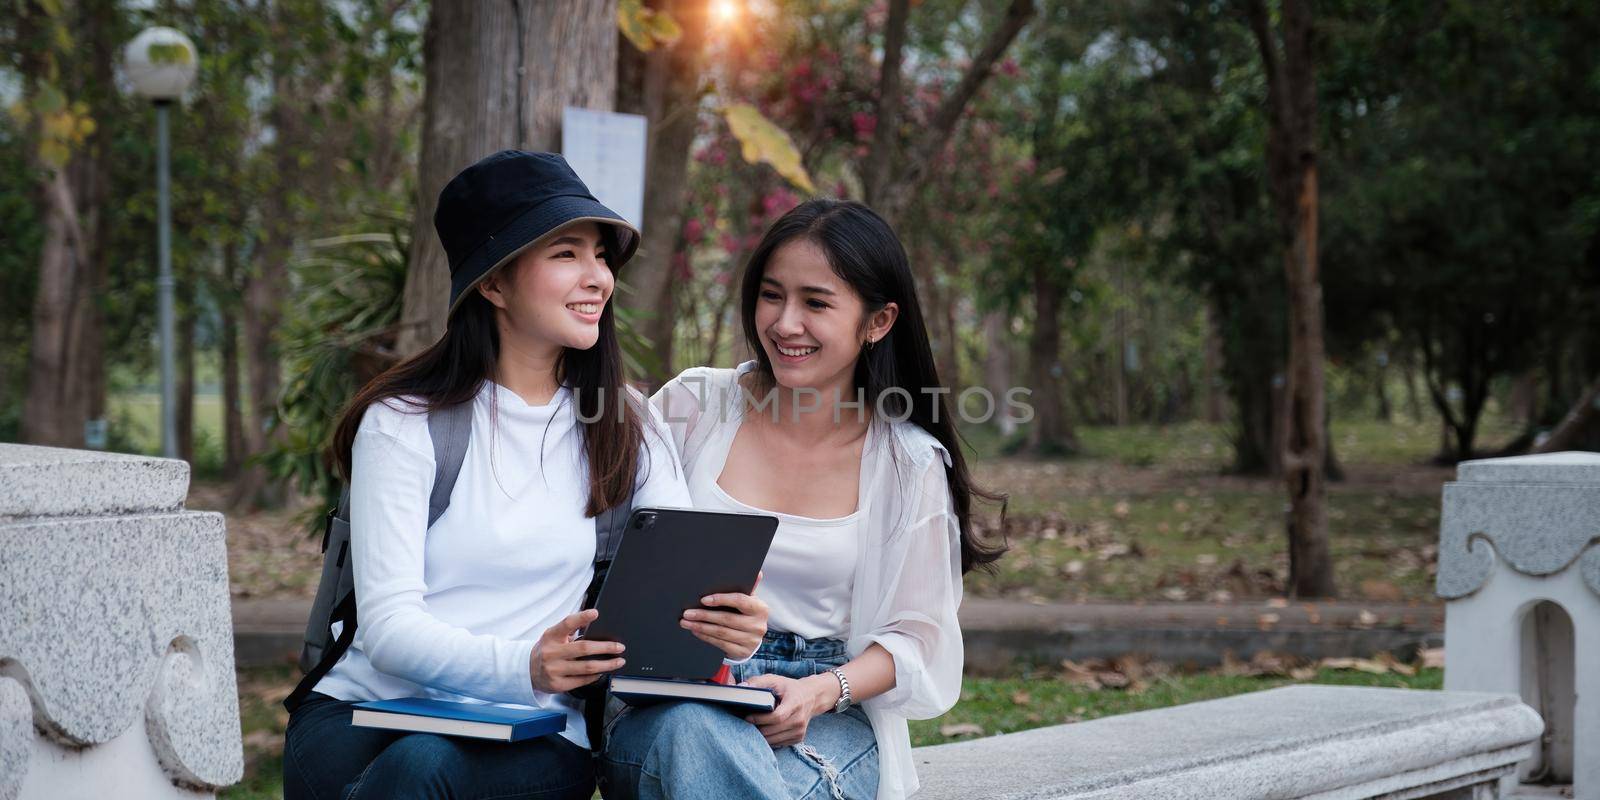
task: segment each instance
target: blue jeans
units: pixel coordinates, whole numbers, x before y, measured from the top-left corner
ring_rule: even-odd
[[[286,734],[283,770],[285,800],[333,800],[363,798],[527,798],[541,800],[589,800],[594,788],[591,753],[556,734],[513,743],[351,726],[353,703],[313,692],[291,715]]]
[[[680,798],[738,797],[759,800],[869,800],[876,795],[879,769],[876,740],[865,713],[857,706],[841,714],[826,713],[811,718],[803,744],[773,749],[755,726],[722,706],[690,702],[670,702],[625,711],[611,723],[600,768],[601,793],[609,800],[656,800]],[[752,660],[732,668],[736,682],[764,673],[800,679],[847,662],[844,642],[832,639],[807,640],[784,632],[769,632]]]

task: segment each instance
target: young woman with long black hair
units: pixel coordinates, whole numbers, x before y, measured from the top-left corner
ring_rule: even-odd
[[[350,484],[351,537],[359,626],[350,650],[291,712],[284,755],[284,795],[293,798],[514,797],[589,798],[595,786],[581,704],[567,693],[621,666],[625,656],[619,644],[574,640],[574,633],[597,617],[579,608],[593,573],[596,515],[630,500],[636,506],[688,506],[681,466],[658,414],[625,385],[611,299],[615,272],[634,253],[638,232],[595,199],[559,155],[504,150],[469,167],[444,187],[434,221],[449,258],[452,279],[448,330],[434,346],[379,376],[360,391],[338,425],[331,451]],[[508,743],[351,727],[354,702],[414,696],[503,703],[565,712],[568,726],[560,735]],[[471,438],[446,511],[429,527],[429,498],[435,467],[428,429],[428,414],[470,402]],[[762,602],[739,594],[717,600],[744,610],[704,635],[733,659],[750,655],[766,627]]]
[[[963,572],[1000,556],[975,538],[969,521],[972,498],[1004,499],[974,487],[935,366],[906,253],[886,222],[859,203],[814,199],[776,220],[748,261],[741,289],[742,328],[755,359],[732,369],[690,368],[653,396],[681,452],[695,507],[775,514],[781,520],[756,594],[768,604],[770,630],[753,659],[734,668],[736,679],[775,690],[781,701],[773,713],[742,717],[713,706],[681,703],[627,711],[613,722],[602,763],[602,791],[610,798],[902,798],[917,790],[906,719],[935,717],[952,707],[960,693],[963,648],[956,616]],[[686,626],[729,624],[739,616],[706,610],[688,612]]]

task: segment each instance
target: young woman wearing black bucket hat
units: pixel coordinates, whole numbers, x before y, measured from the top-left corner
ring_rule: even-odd
[[[518,797],[589,798],[595,786],[581,703],[567,693],[622,665],[621,645],[572,639],[596,614],[579,610],[592,575],[596,516],[631,499],[634,506],[690,506],[681,466],[660,416],[626,386],[611,300],[617,271],[635,251],[639,237],[635,228],[597,201],[560,155],[505,150],[468,167],[443,188],[434,221],[448,257],[452,277],[448,329],[435,345],[379,376],[357,394],[337,428],[331,451],[350,484],[350,515],[359,626],[352,647],[291,713],[283,758],[286,798]],[[511,744],[350,726],[355,702],[413,696],[484,701],[564,711],[569,719],[564,733]],[[428,525],[435,462],[428,427],[429,413],[472,403],[471,438],[446,511]],[[708,638],[736,660],[754,652],[765,630],[765,605],[740,595],[729,601],[747,610]]]

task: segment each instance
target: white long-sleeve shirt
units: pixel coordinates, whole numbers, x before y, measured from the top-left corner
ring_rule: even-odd
[[[893,657],[896,682],[891,690],[863,702],[878,745],[880,772],[877,800],[902,800],[919,787],[906,720],[933,718],[951,709],[960,696],[964,650],[957,614],[962,594],[959,527],[945,473],[951,457],[937,439],[913,423],[875,417],[863,452],[858,494],[859,535],[847,599],[846,650],[852,659],[877,643]],[[719,475],[744,413],[737,377],[756,368],[752,360],[734,369],[691,368],[657,391],[651,401],[660,408],[694,486],[704,487]],[[763,578],[762,589],[772,589],[773,573]]]
[[[570,389],[561,388],[547,405],[530,406],[515,393],[488,380],[473,402],[472,435],[448,508],[430,528],[426,522],[435,466],[426,413],[397,399],[370,406],[354,440],[350,506],[358,630],[350,650],[318,684],[316,691],[345,701],[419,697],[483,701],[562,711],[569,717],[563,735],[578,746],[589,747],[580,705],[569,696],[534,691],[529,672],[531,651],[544,631],[579,608],[594,571],[595,520],[584,515],[589,492],[588,471]],[[633,506],[689,507],[680,460],[658,412],[650,408]]]

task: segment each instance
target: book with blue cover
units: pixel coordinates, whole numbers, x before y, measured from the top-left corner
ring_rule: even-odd
[[[560,732],[566,729],[566,716],[565,712],[422,698],[400,698],[359,703],[354,706],[351,723],[357,726],[478,738],[514,742]]]

